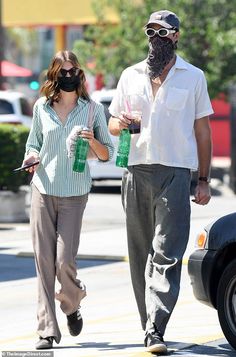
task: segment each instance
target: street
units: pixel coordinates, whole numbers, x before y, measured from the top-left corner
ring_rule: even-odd
[[[78,274],[80,278],[87,286],[87,296],[82,302],[81,310],[84,321],[84,327],[80,336],[74,337],[70,336],[67,329],[65,316],[61,312],[57,304],[57,315],[63,337],[60,345],[54,344],[54,357],[69,356],[93,357],[98,356],[122,356],[126,357],[151,356],[143,347],[143,333],[141,329],[130,280],[125,233],[125,220],[121,205],[119,190],[97,189],[91,193],[85,214],[81,237],[81,242],[78,254]],[[235,210],[235,197],[227,188],[219,182],[214,182],[213,187],[213,197],[211,202],[208,206],[200,207],[192,203],[192,220],[190,238],[183,265],[180,296],[166,331],[165,339],[167,343],[169,355],[184,356],[236,356],[236,352],[229,345],[223,335],[218,320],[217,311],[200,303],[194,298],[187,271],[186,263],[189,255],[194,248],[194,242],[197,234],[204,226],[220,216]],[[36,304],[37,300],[36,291],[37,286],[30,237],[29,224],[0,224],[0,285],[1,289],[0,302],[0,314],[1,318],[0,335],[0,351],[34,351],[34,346],[37,339],[36,331]]]

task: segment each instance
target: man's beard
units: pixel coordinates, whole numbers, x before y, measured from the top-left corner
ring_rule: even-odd
[[[147,62],[148,67],[149,77],[152,79],[159,77],[162,73],[167,64],[173,59],[177,45],[173,43],[171,39],[167,38],[162,38],[158,36],[155,36],[149,40],[149,50]]]

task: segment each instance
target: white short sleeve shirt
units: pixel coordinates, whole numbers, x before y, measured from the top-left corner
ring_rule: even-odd
[[[194,121],[213,113],[211,104],[208,93],[206,80],[203,72],[198,68],[184,61],[181,57],[177,56],[175,64],[169,72],[154,98],[153,97],[150,79],[147,73],[147,67],[146,60],[139,63],[124,70],[119,81],[115,95],[109,109],[111,115],[116,117],[120,115],[121,111],[126,111],[127,107],[125,102],[127,98],[138,97],[142,108],[141,134],[131,134],[131,146],[129,158],[129,165],[148,164],[162,164],[167,166],[188,168],[196,171],[198,167],[197,147],[194,130]]]

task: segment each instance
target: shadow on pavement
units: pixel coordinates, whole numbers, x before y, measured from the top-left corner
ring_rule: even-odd
[[[174,351],[170,354],[176,355],[191,356],[215,356],[213,357],[220,356],[236,357],[236,351],[228,344],[217,344],[217,340],[213,342],[209,343],[209,345],[197,345],[184,349],[186,348],[176,351]],[[215,344],[214,346],[211,344]]]
[[[102,186],[92,186],[91,191],[91,193],[98,193],[102,194],[100,193],[107,194],[105,193],[110,194],[120,194],[121,192],[121,187],[119,186],[112,186],[110,185],[106,186],[100,185]]]
[[[17,280],[36,277],[36,273],[34,259],[33,257],[17,257],[16,255],[6,254],[0,254],[0,282],[4,282],[13,280]],[[80,269],[114,263],[111,261],[99,260],[80,260],[77,264],[78,268]]]
[[[94,342],[82,343],[78,344],[81,348],[85,349],[86,348],[95,348],[95,349],[100,351],[115,350],[121,350],[129,348],[138,348],[143,347],[143,345],[142,343],[138,344],[118,344],[112,343],[111,341],[109,342]]]
[[[121,350],[129,348],[138,348],[143,347],[143,344],[142,343],[138,344],[120,344],[120,345],[112,343],[113,342],[90,342],[86,343],[77,343],[76,346],[55,346],[52,348],[56,350],[65,349],[74,349],[72,348],[81,349],[92,348],[100,351],[119,350]]]

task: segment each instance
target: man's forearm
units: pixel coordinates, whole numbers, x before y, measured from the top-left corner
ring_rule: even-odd
[[[111,134],[115,136],[119,136],[120,134],[120,128],[119,119],[115,117],[111,116],[110,120],[109,118],[108,128]]]
[[[212,154],[212,148],[211,131],[210,127],[209,122],[208,120],[204,120],[206,121],[202,122],[203,125],[198,126],[195,130],[197,145],[198,152],[199,168],[198,173],[199,171],[199,177],[209,177],[210,175],[211,164]]]
[[[198,143],[198,151],[199,167],[198,174],[199,172],[199,177],[208,177],[210,176],[211,164],[212,152],[212,148],[211,141],[202,139],[200,139]]]

